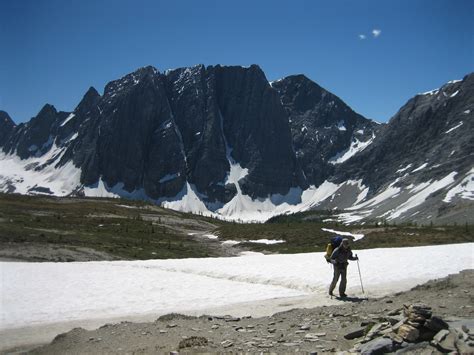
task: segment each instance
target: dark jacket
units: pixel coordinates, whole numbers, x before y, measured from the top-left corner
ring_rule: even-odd
[[[358,260],[353,255],[351,250],[350,247],[346,248],[344,248],[342,244],[339,247],[334,250],[331,256],[331,260],[334,260],[336,265],[346,265],[348,264],[348,260]]]

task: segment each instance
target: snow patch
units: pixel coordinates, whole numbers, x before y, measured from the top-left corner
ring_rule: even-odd
[[[425,168],[428,164],[429,163],[425,163],[423,164],[417,168],[411,171],[412,173],[420,171]]]
[[[443,133],[447,134],[462,126],[463,124],[462,120],[460,123],[459,123],[454,127],[453,127],[445,132]]]
[[[351,146],[346,150],[335,155],[334,157],[330,158],[328,162],[333,165],[342,163],[346,161],[358,153],[361,152],[369,146],[373,141],[375,137],[376,136],[372,136],[372,138],[365,142],[361,142],[356,138],[351,142]]]
[[[132,261],[52,263],[0,262],[2,273],[2,305],[0,309],[1,329],[10,329],[26,326],[38,326],[50,323],[152,314],[156,316],[174,312],[179,313],[190,311],[205,314],[207,310],[219,306],[228,307],[246,302],[258,302],[278,298],[287,298],[299,296],[309,297],[328,305],[327,288],[333,276],[323,256],[324,252],[314,253],[279,255],[264,255],[253,253],[247,257]],[[365,288],[370,291],[370,297],[378,297],[406,290],[431,279],[443,277],[472,267],[473,243],[405,248],[357,250]],[[358,268],[353,265],[348,268],[348,293],[358,296],[360,292]],[[267,310],[271,314],[282,310],[277,306]],[[249,310],[241,308],[242,313]]]
[[[472,168],[467,174],[465,178],[457,185],[448,191],[445,198],[444,197],[443,202],[449,203],[456,197],[469,200],[474,200],[474,168]]]
[[[457,174],[456,172],[452,172],[441,180],[422,184],[423,186],[412,190],[418,192],[409,198],[406,202],[403,203],[395,209],[395,211],[388,213],[387,219],[391,220],[400,217],[401,215],[425,202],[428,197],[435,192],[444,188],[450,185],[454,182],[454,178]]]
[[[356,234],[348,232],[342,231],[338,231],[330,229],[324,228],[321,229],[324,231],[338,235],[345,236],[349,236],[354,238],[353,240],[354,242],[361,239],[366,235],[362,234]]]
[[[54,143],[49,150],[41,156],[37,156],[22,160],[15,154],[6,154],[0,151],[0,191],[5,192],[9,191],[10,186],[14,186],[14,192],[22,194],[28,194],[35,191],[36,188],[42,188],[49,189],[52,195],[63,196],[70,194],[80,183],[81,170],[73,165],[72,161],[58,167],[58,163],[65,152],[66,148],[57,146]]]
[[[401,173],[409,169],[412,165],[411,163],[409,164],[403,168],[400,169],[395,172],[397,173]]]
[[[74,115],[76,114],[72,113],[61,123],[60,127],[63,127],[64,126],[71,120],[76,116]]]

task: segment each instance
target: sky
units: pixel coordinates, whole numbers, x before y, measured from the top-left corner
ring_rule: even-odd
[[[1,0],[0,5],[0,109],[8,112],[15,122],[24,122],[36,115],[44,104],[51,103],[59,110],[72,111],[91,85],[101,93],[106,83],[146,65],[154,65],[159,71],[198,64],[244,65],[257,64],[263,69],[269,81],[293,74],[303,74],[341,98],[358,113],[380,122],[386,122],[411,96],[439,87],[447,81],[461,78],[474,70],[474,2],[470,0],[356,0],[313,1],[251,0],[230,1],[216,0],[188,1],[136,0],[79,0],[70,1],[54,0]]]

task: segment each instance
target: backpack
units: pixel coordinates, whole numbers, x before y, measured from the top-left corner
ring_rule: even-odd
[[[340,236],[336,236],[331,238],[330,243],[328,243],[326,249],[326,253],[324,256],[327,262],[329,263],[330,261],[331,256],[333,252],[342,242],[343,238]]]

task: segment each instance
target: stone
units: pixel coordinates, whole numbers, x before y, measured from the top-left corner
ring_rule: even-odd
[[[389,338],[376,338],[364,344],[360,347],[360,351],[362,355],[369,355],[382,354],[384,353],[393,351],[394,346],[393,345],[393,341]]]
[[[315,334],[309,333],[305,335],[304,339],[307,340],[319,340],[319,337]]]
[[[398,308],[400,309],[395,309],[387,313],[388,316],[392,316],[399,315],[401,313],[402,309]]]
[[[444,329],[442,330],[441,330],[434,336],[433,341],[438,342],[439,342],[445,339],[448,334],[450,333],[449,330]]]
[[[401,320],[397,323],[393,325],[392,326],[392,330],[395,332],[397,332],[401,325],[402,326],[404,323],[405,325],[406,319],[403,319]]]
[[[460,354],[470,354],[474,353],[474,347],[470,346],[464,341],[463,340],[457,339],[455,343],[455,345]]]
[[[419,330],[407,324],[404,324],[398,328],[398,335],[399,335],[405,340],[409,342],[413,342],[417,340],[419,336]]]
[[[449,326],[444,320],[439,317],[435,316],[433,316],[425,322],[424,327],[425,327],[432,330],[436,332],[438,332],[443,329],[447,329],[450,327]]]
[[[408,317],[408,320],[413,323],[417,323],[421,325],[422,325],[425,323],[426,319],[425,317],[419,314],[415,313],[410,313]]]
[[[444,352],[455,352],[457,351],[456,346],[456,339],[457,341],[455,334],[451,332],[447,332],[449,333],[445,336],[443,336],[441,340],[433,340],[434,345],[439,349]]]
[[[383,330],[387,329],[391,326],[389,322],[384,322],[375,325],[371,328],[367,334],[367,337],[370,338],[374,338],[377,334]]]
[[[270,348],[274,346],[272,343],[262,343],[255,345],[260,348]]]
[[[275,333],[276,332],[276,328],[269,328],[268,331],[270,333]]]
[[[227,322],[238,322],[242,319],[238,317],[226,317],[224,320]]]
[[[175,323],[171,324],[168,324],[167,327],[169,328],[173,328],[177,327],[177,324],[173,324]]]
[[[416,314],[425,318],[426,319],[430,318],[432,314],[432,308],[429,306],[423,303],[416,303],[408,306],[407,310],[408,314],[406,315],[412,314]]]
[[[221,342],[221,344],[224,348],[228,348],[233,346],[235,344],[231,341],[229,340],[225,340]]]
[[[421,327],[419,330],[419,332],[420,332],[418,341],[428,341],[432,340],[437,333],[436,331],[429,329],[425,327]]]
[[[398,344],[402,344],[404,340],[403,339],[401,336],[394,332],[390,332],[392,333],[387,334],[392,340],[393,342]]]
[[[398,350],[395,354],[409,354],[407,355],[416,354],[421,354],[425,355],[438,354],[438,353],[434,347],[431,347],[429,342],[422,342],[418,343],[406,344],[406,346],[402,345],[402,349]]]
[[[358,329],[345,334],[344,337],[346,339],[350,340],[358,338],[364,336],[366,328],[364,327],[365,328],[360,328]]]

